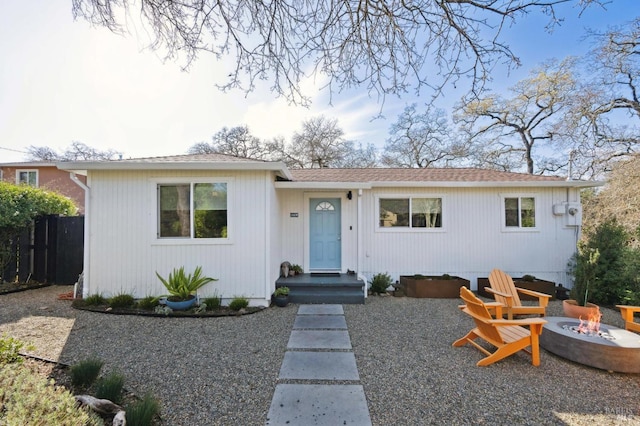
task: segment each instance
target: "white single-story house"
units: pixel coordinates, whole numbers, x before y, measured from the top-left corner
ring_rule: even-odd
[[[283,261],[301,265],[306,272],[353,272],[366,282],[378,273],[388,273],[394,281],[401,275],[437,275],[446,273],[469,279],[474,289],[477,277],[486,277],[494,267],[515,275],[528,274],[570,286],[566,264],[575,252],[581,224],[580,189],[599,185],[593,182],[577,181],[554,177],[465,168],[427,169],[288,169],[284,164],[210,154],[107,161],[58,163],[58,168],[86,177],[86,184],[75,178],[86,192],[84,295],[129,293],[137,297],[164,294],[164,288],[155,273],[166,276],[175,268],[184,266],[188,272],[202,265],[204,274],[220,280],[204,287],[202,296],[217,294],[226,302],[237,296],[247,297],[252,305],[269,305]]]

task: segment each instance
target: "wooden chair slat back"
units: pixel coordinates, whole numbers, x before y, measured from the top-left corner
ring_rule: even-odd
[[[512,295],[512,306],[521,306],[522,304],[514,283],[512,277],[507,274],[503,271],[499,269],[493,269],[489,276],[489,282],[492,289],[504,293]],[[497,302],[507,305],[507,299],[498,295],[494,295]]]
[[[498,342],[504,342],[504,340],[497,328],[486,321],[493,319],[489,311],[482,301],[477,297],[470,290],[463,286],[460,289],[460,296],[464,301],[469,314],[472,316],[477,328],[484,336],[484,338]]]

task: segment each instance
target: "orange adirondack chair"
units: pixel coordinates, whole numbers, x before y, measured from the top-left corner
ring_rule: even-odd
[[[625,329],[630,331],[639,332],[640,334],[640,323],[634,322],[634,313],[640,312],[640,306],[616,305],[620,310],[622,317],[625,322]]]
[[[453,343],[453,347],[459,347],[469,343],[473,345],[487,356],[476,363],[477,366],[487,366],[522,350],[530,354],[532,358],[532,363],[535,367],[540,365],[539,337],[542,332],[543,326],[547,321],[540,318],[530,318],[514,320],[494,319],[483,302],[465,287],[461,287],[460,294],[465,303],[461,310],[473,318],[476,327],[464,336]],[[475,342],[478,337],[494,346],[496,350],[492,352]]]
[[[513,315],[524,314],[538,314],[544,318],[546,310],[551,295],[521,288],[515,287],[513,280],[510,276],[500,269],[493,269],[489,276],[489,282],[491,287],[485,287],[486,291],[493,294],[496,301],[503,305],[509,319],[513,319]],[[518,293],[529,295],[538,298],[538,305],[523,305],[519,297]]]

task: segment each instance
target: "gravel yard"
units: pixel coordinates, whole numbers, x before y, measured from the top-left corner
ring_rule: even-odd
[[[640,376],[611,373],[571,363],[541,350],[542,363],[538,368],[531,366],[529,359],[519,354],[487,367],[475,367],[482,355],[472,347],[452,348],[451,343],[472,328],[472,320],[457,310],[458,300],[369,297],[365,305],[343,305],[360,376],[374,425],[478,424],[585,425],[640,425]],[[151,392],[161,401],[163,422],[167,425],[264,425],[297,309],[296,305],[270,309],[247,316],[215,318],[158,318],[99,314],[71,309],[69,301],[56,300],[57,295],[69,291],[69,287],[51,287],[0,296],[0,331],[35,345],[35,355],[71,364],[95,354],[105,361],[105,371],[119,371],[125,375],[127,387],[139,395]],[[603,323],[622,326],[619,312],[604,309]],[[552,302],[547,315],[561,315],[561,302]]]

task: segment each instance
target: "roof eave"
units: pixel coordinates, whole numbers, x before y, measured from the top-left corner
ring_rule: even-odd
[[[193,162],[189,161],[161,162],[118,162],[105,161],[103,162],[60,162],[55,165],[60,169],[85,175],[90,170],[110,170],[114,171],[121,170],[221,170],[249,170],[253,171],[258,170],[275,171],[277,174],[286,179],[293,179],[292,175],[283,162]]]
[[[479,181],[464,182],[458,181],[395,181],[373,182],[312,182],[308,181],[298,182],[295,181],[287,182],[282,181],[274,183],[276,188],[289,189],[360,189],[383,188],[401,187],[416,188],[429,187],[452,188],[477,188],[524,187],[528,188],[539,187],[568,188],[585,188],[603,186],[605,182],[589,181]]]

